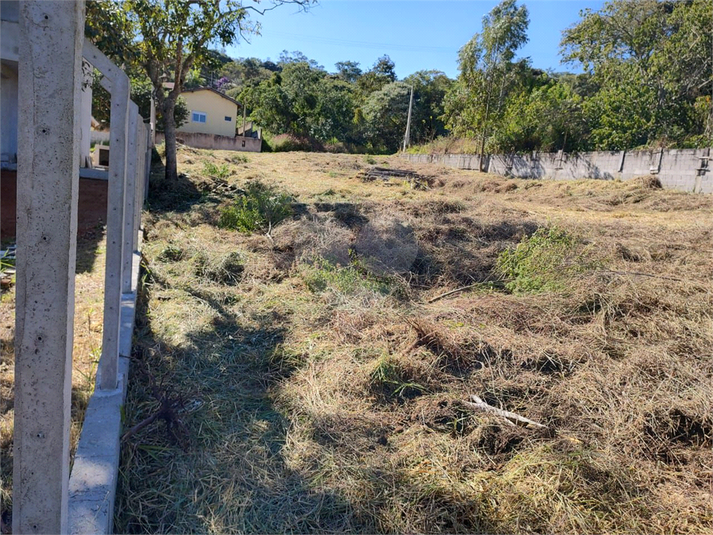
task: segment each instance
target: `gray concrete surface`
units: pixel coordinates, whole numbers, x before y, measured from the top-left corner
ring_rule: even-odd
[[[132,342],[135,315],[136,295],[141,255],[136,251],[133,255],[132,276],[132,292],[122,296],[120,341],[121,355],[118,361],[118,384],[115,390],[103,390],[99,388],[101,378],[99,372],[96,380],[97,386],[88,404],[69,482],[69,533],[73,535],[107,535],[113,532],[114,507],[120,458],[120,440],[122,431],[121,408],[124,404],[129,376],[129,359]]]
[[[89,42],[84,42],[84,57],[104,75],[104,80],[110,83],[111,102],[110,121],[111,141],[107,211],[105,287],[103,325],[102,355],[99,366],[102,380],[99,387],[106,390],[115,390],[117,383],[121,303],[123,234],[126,187],[128,142],[133,133],[129,134],[130,86],[129,80],[124,72],[113,64]]]
[[[257,138],[245,137],[238,136],[232,137],[210,134],[178,132],[177,137],[179,142],[191,147],[203,149],[226,150],[248,152],[261,152],[262,140]],[[161,143],[165,141],[163,133],[156,133],[155,143]]]
[[[79,113],[84,16],[83,1],[27,1],[21,3],[19,30],[19,98],[17,190],[17,247],[13,500],[13,533],[65,533],[67,529],[70,419],[79,163]],[[48,50],[63,51],[59,54],[47,54]]]
[[[571,180],[588,178],[610,180],[630,180],[638,176],[656,175],[664,188],[700,193],[713,193],[713,169],[706,159],[711,156],[711,148],[703,149],[673,149],[648,151],[592,152],[571,154],[563,153],[540,153],[505,155],[491,155],[486,163],[488,172],[501,175],[522,178],[566,180]],[[456,168],[477,170],[479,166],[479,157],[475,155],[433,154],[407,154],[403,156],[410,161],[424,163],[437,163]]]
[[[121,294],[131,292],[134,233],[136,203],[136,186],[139,172],[143,171],[141,164],[138,160],[138,145],[140,141],[138,134],[138,124],[141,118],[138,113],[138,106],[133,102],[129,102],[128,136],[127,143],[125,188],[123,232],[121,280]]]

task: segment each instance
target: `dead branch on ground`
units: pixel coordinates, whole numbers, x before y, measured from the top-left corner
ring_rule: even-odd
[[[515,426],[517,421],[518,424],[531,425],[540,428],[544,428],[548,427],[544,425],[512,412],[495,407],[487,403],[479,397],[475,395],[470,395],[470,401],[464,401],[463,404],[467,407],[477,411],[484,412],[498,416],[502,418],[510,425]]]

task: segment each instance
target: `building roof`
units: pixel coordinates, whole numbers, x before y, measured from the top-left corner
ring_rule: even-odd
[[[210,91],[237,105],[238,107],[242,105],[236,100],[217,90],[213,88],[209,87],[199,87],[201,88],[189,89],[185,89],[181,92],[185,93],[189,93],[201,91]]]

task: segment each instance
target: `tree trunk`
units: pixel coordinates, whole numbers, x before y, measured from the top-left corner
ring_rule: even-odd
[[[174,99],[167,98],[164,103],[163,110],[166,160],[165,177],[168,182],[176,182],[178,178],[177,171],[177,151],[176,128],[174,112],[176,103]]]
[[[491,79],[489,86],[486,96],[486,104],[485,115],[483,123],[482,137],[480,150],[479,167],[479,171],[484,172],[484,160],[485,146],[487,134],[488,125],[489,117],[490,101],[492,86],[492,81]]]

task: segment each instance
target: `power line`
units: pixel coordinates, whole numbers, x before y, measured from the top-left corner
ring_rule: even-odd
[[[449,47],[441,47],[435,46],[386,43],[381,43],[314,36],[296,34],[284,32],[271,32],[271,34],[280,37],[307,42],[319,43],[354,48],[377,49],[382,50],[386,48],[397,51],[429,52],[445,54],[453,54],[458,53],[456,49]]]

